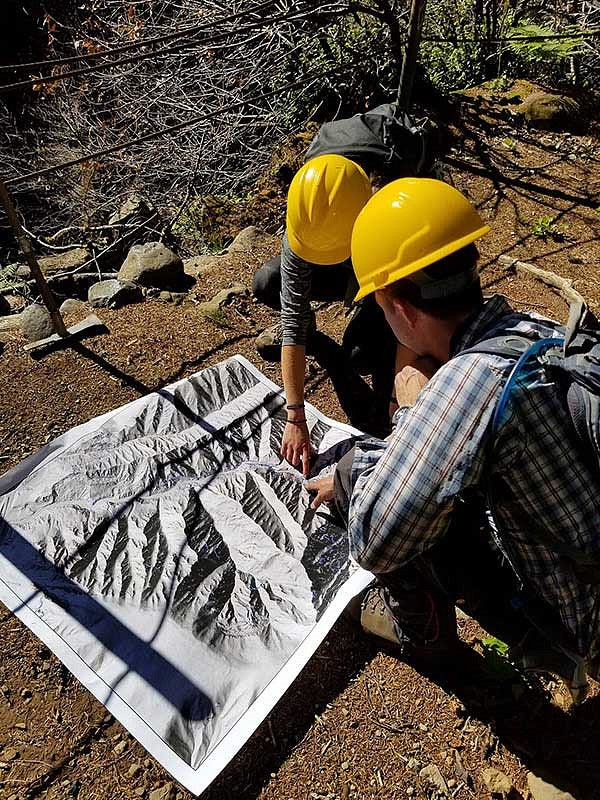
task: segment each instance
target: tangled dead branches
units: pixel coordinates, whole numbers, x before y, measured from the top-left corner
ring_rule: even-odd
[[[77,227],[85,234],[106,223],[111,213],[134,192],[143,196],[161,212],[193,214],[201,207],[197,199],[210,195],[240,196],[247,192],[267,164],[275,146],[293,130],[305,124],[325,104],[346,112],[353,98],[373,94],[377,99],[394,95],[400,48],[387,23],[394,18],[397,29],[407,10],[394,0],[336,0],[321,4],[289,0],[250,3],[240,0],[226,4],[213,0],[138,0],[97,0],[62,20],[46,17],[51,58],[102,52],[139,41],[138,58],[112,66],[96,62],[83,74],[34,86],[36,98],[24,127],[3,107],[1,111],[0,169],[7,179],[135,140],[163,128],[172,128],[200,116],[205,120],[171,133],[19,185],[16,197],[27,214],[29,225],[42,241],[58,228]],[[143,41],[202,26],[201,30],[160,45],[144,45]],[[54,65],[54,76],[88,66],[85,62]],[[283,87],[296,81],[303,84],[292,91]]]

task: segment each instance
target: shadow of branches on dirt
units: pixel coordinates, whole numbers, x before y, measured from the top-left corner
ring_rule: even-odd
[[[540,685],[519,683],[519,692],[515,693],[514,684],[491,674],[479,654],[465,644],[463,655],[451,663],[415,667],[419,674],[433,682],[448,695],[455,695],[463,705],[464,728],[468,730],[471,720],[477,719],[489,726],[493,734],[486,746],[486,752],[492,760],[499,743],[518,756],[526,768],[563,791],[570,792],[578,800],[595,800],[600,782],[600,697],[594,697],[568,713],[551,704]],[[350,622],[342,618],[336,624],[323,644],[265,721],[205,793],[204,800],[228,800],[242,796],[248,799],[258,797],[272,776],[292,755],[293,751],[309,733],[315,721],[377,654],[386,648],[357,632]]]
[[[432,680],[448,694],[455,694],[464,705],[465,728],[471,719],[476,718],[488,725],[504,746],[518,756],[528,769],[564,791],[569,791],[579,800],[597,799],[600,782],[600,697],[594,696],[582,704],[565,711],[553,704],[543,686],[534,678],[528,681],[503,678],[490,672],[484,658],[471,648],[464,646],[464,657],[449,665],[428,668],[420,667],[419,672]],[[495,748],[492,740],[488,746],[491,754]]]

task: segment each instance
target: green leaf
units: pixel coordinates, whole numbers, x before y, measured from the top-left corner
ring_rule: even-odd
[[[508,46],[519,55],[527,60],[534,61],[561,61],[582,51],[584,44],[582,37],[584,30],[576,25],[563,26],[559,31],[530,22],[525,22],[521,24],[510,28],[508,34]],[[559,39],[517,40],[521,37],[546,37],[558,34],[572,34],[573,38]]]
[[[509,645],[495,637],[487,637],[481,639],[481,643],[484,648],[491,650],[499,654],[504,656],[508,653]]]

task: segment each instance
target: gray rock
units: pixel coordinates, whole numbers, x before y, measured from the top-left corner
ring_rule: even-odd
[[[247,293],[247,289],[243,284],[235,283],[232,286],[219,291],[209,302],[212,304],[221,306],[230,301],[233,297]]]
[[[11,331],[16,331],[21,329],[22,322],[23,318],[23,312],[21,313],[13,314],[9,316],[0,317],[0,333]]]
[[[131,303],[139,302],[144,299],[141,289],[133,283],[113,279],[99,282],[91,286],[88,291],[88,301],[91,306],[96,307],[101,307],[118,308]]]
[[[85,304],[81,301],[75,298],[68,298],[61,304],[60,309],[61,314],[68,314],[75,313],[83,309]]]
[[[175,792],[175,787],[173,783],[168,783],[163,786],[151,792],[149,796],[149,800],[172,800]]]
[[[419,776],[423,779],[427,781],[439,791],[444,794],[448,794],[448,786],[438,767],[432,763],[420,771]]]
[[[222,307],[235,296],[248,292],[246,288],[243,284],[234,284],[233,286],[220,291],[210,300],[199,304],[197,308],[199,313],[220,325],[227,325],[228,321],[227,316]]]
[[[176,305],[180,305],[187,297],[187,293],[183,292],[171,292],[162,290],[158,293],[158,299],[163,302],[170,302]]]
[[[42,271],[46,276],[55,274],[74,269],[81,266],[91,258],[90,252],[84,248],[75,248],[75,249],[54,255],[39,258],[39,264]],[[27,269],[29,274],[29,267]]]
[[[102,280],[117,279],[117,272],[102,272],[102,274],[85,272],[61,277],[51,277],[49,280],[52,290],[60,294],[80,299],[87,300],[88,291],[90,286]]]
[[[10,313],[12,309],[10,304],[8,300],[4,295],[0,295],[0,316],[6,315]]]
[[[459,753],[457,749],[453,750],[454,758],[454,771],[457,778],[470,788],[472,787],[472,780],[470,776],[465,769]]]
[[[25,309],[21,315],[21,330],[28,342],[34,342],[45,338],[53,334],[54,330],[49,312],[44,306],[34,304]]]
[[[527,776],[528,787],[533,800],[575,800],[574,796],[568,792],[558,788],[530,771]]]
[[[253,226],[249,226],[242,230],[235,238],[231,245],[227,248],[229,252],[246,252],[250,251],[255,247],[266,243],[272,241],[274,237],[259,228]]]
[[[489,792],[494,795],[507,796],[511,791],[513,787],[511,780],[506,774],[496,768],[490,767],[483,771],[482,779]]]
[[[157,242],[151,242],[140,245],[134,245],[130,250],[118,274],[119,280],[136,282],[144,286],[175,290],[185,285],[187,277],[184,272],[182,260],[170,250],[162,244]]]
[[[29,266],[25,265],[21,265],[17,267],[17,268],[14,274],[17,278],[24,280],[31,278],[31,272]]]
[[[582,113],[579,104],[571,98],[565,96],[543,92],[535,92],[528,96],[516,110],[532,125],[539,128],[559,130],[571,127],[581,120]]]

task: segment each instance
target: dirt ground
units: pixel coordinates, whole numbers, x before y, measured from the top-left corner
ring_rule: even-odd
[[[537,686],[526,686],[504,671],[481,643],[483,633],[470,619],[461,621],[462,637],[471,647],[472,659],[429,671],[406,666],[341,619],[274,711],[205,794],[205,798],[259,798],[263,800],[331,800],[449,796],[464,799],[493,797],[491,769],[498,769],[510,779],[503,796],[528,798],[527,772],[548,773],[555,785],[569,788],[579,798],[600,798],[600,717],[596,689],[581,707],[567,714],[550,703]],[[273,313],[247,296],[237,297],[227,309],[227,325],[216,325],[200,315],[196,304],[237,281],[249,287],[254,270],[278,248],[277,238],[250,253],[223,256],[223,268],[204,276],[181,307],[152,300],[116,311],[99,311],[110,333],[85,341],[78,349],[55,352],[36,359],[24,353],[19,335],[8,335],[0,362],[0,472],[5,471],[69,428],[239,352],[280,385],[280,365],[263,363],[252,346],[256,334],[273,321]],[[484,290],[505,293],[516,306],[565,319],[565,301],[538,280],[525,279],[497,263],[502,253],[571,279],[593,308],[600,311],[600,141],[596,133],[537,132],[516,124],[512,105],[489,100],[478,91],[465,94],[461,116],[453,126],[454,148],[446,162],[443,174],[475,202],[493,230],[480,244]],[[135,800],[165,786],[165,795],[187,800],[192,795],[172,783],[169,776],[13,615],[4,610],[0,616],[0,800],[68,800]],[[356,421],[361,409],[346,396],[344,410],[321,362],[309,358],[308,392],[311,402],[334,419]],[[338,342],[345,326],[344,307],[335,303],[317,310],[318,328]],[[435,789],[422,769],[437,766],[447,789]]]

